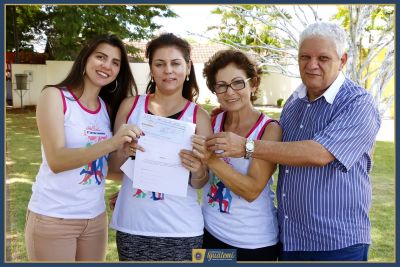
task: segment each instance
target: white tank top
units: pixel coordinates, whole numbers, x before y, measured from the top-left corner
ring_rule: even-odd
[[[144,191],[132,187],[132,181],[124,175],[123,180],[111,221],[111,228],[123,232],[131,234],[147,236],[168,237],[190,237],[202,235],[204,226],[202,213],[198,198],[197,190],[192,188],[189,184],[186,198],[155,192]],[[149,95],[137,96],[127,119],[127,123],[137,125],[142,113],[148,113],[148,107]],[[189,101],[178,119],[185,121],[196,123],[197,105]]]
[[[51,171],[48,165],[42,145],[42,162],[35,182],[32,187],[32,195],[28,207],[33,212],[44,215],[61,218],[78,219],[89,219],[97,216],[105,211],[104,190],[105,192],[105,180],[108,170],[107,159],[108,155],[105,155],[96,160],[78,168],[61,172],[56,174]],[[87,147],[104,140],[109,139],[112,135],[110,127],[110,121],[106,105],[99,96],[99,106],[97,110],[91,111],[85,108],[71,91],[67,90],[60,90],[62,96],[64,107],[64,121],[65,147],[70,148],[74,148]]]
[[[232,192],[215,174],[210,171],[210,179],[203,189],[203,205],[202,209],[205,222],[205,228],[214,236],[225,243],[238,248],[252,249],[275,245],[278,241],[278,233],[277,212],[274,203],[274,194],[270,187],[273,182],[272,176],[262,192],[257,199],[250,203],[243,198]],[[258,140],[261,138],[268,123],[273,121],[265,115],[263,113],[246,137],[247,139]],[[252,159],[236,158],[228,158],[222,159],[228,164],[241,174],[247,174]],[[226,115],[226,111],[217,115],[213,123],[213,127],[214,133],[222,132]]]

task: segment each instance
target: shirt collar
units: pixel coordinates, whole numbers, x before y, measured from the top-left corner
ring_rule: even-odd
[[[335,80],[325,92],[321,96],[314,100],[314,101],[318,99],[323,96],[328,103],[332,104],[339,90],[343,84],[345,80],[345,76],[344,76],[341,71],[338,76]],[[306,87],[302,82],[296,89],[293,94],[294,99],[306,97],[307,93],[307,91]]]

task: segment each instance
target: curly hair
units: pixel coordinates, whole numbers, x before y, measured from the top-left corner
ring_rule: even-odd
[[[219,70],[224,68],[228,65],[232,63],[239,69],[243,70],[250,79],[251,77],[251,86],[256,88],[254,95],[251,96],[251,101],[254,102],[257,98],[257,94],[260,83],[260,79],[262,71],[260,67],[257,66],[256,62],[243,52],[238,50],[228,49],[226,50],[221,50],[217,52],[205,63],[203,71],[203,75],[206,79],[206,83],[209,90],[215,93],[214,88],[216,81],[216,75]]]

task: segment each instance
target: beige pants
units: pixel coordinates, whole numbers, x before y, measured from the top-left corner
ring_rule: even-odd
[[[28,257],[30,261],[104,261],[105,257],[108,235],[108,225],[106,212],[92,219],[67,219],[51,217],[38,214],[28,210],[25,231],[25,240],[27,248]]]

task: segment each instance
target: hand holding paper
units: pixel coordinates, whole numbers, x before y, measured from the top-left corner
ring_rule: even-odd
[[[138,144],[144,148],[146,152],[136,151],[135,167],[133,177],[133,187],[139,189],[186,197],[187,192],[189,171],[182,166],[179,155],[180,150],[184,149],[191,150],[191,137],[195,131],[195,124],[187,122],[156,116],[147,114],[143,114],[138,127],[146,134],[139,139]]]

